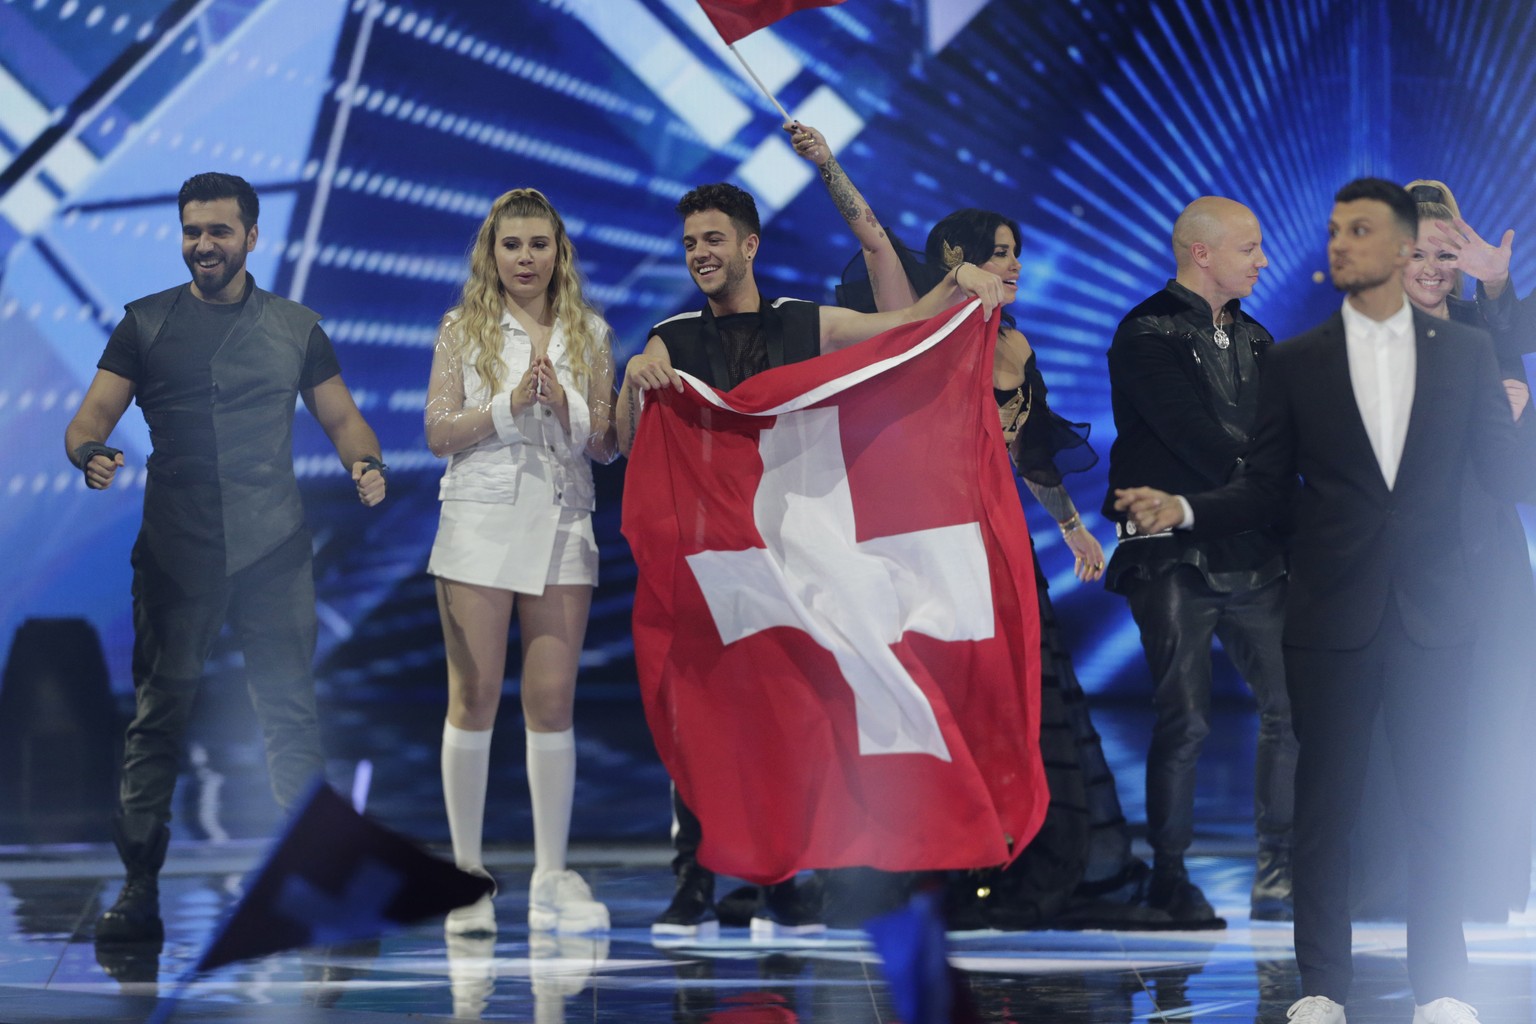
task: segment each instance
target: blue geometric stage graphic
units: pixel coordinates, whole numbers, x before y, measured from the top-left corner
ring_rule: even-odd
[[[137,528],[148,433],[133,409],[113,436],[129,462],[111,492],[90,494],[63,455],[62,434],[125,301],[183,280],[174,192],[189,174],[217,168],[246,176],[263,195],[260,243],[249,264],[259,282],[322,311],[350,384],[395,470],[384,508],[360,510],[324,436],[301,410],[297,451],[320,572],[322,685],[338,691],[442,694],[442,644],[424,562],[436,524],[439,463],[424,447],[421,414],[435,326],[464,276],[464,251],[491,198],[514,185],[542,188],[563,213],[626,359],[643,344],[649,324],[700,301],[682,263],[674,201],[694,184],[729,178],[756,193],[766,221],[758,272],[765,292],[825,300],[856,246],[808,165],[791,153],[774,111],[722,46],[693,0],[409,0],[5,0],[0,3],[0,524],[0,645],[28,615],[84,615],[102,632],[116,688],[129,687],[128,551]],[[1514,276],[1522,291],[1536,280],[1535,42],[1527,4],[1486,0],[1147,0],[850,0],[797,14],[744,40],[739,48],[792,113],[821,129],[888,226],[919,247],[933,221],[958,206],[995,207],[1021,222],[1024,271],[1015,316],[1039,353],[1054,408],[1091,426],[1101,456],[1112,439],[1103,354],[1120,315],[1169,277],[1171,221],[1189,199],[1210,192],[1237,197],[1259,214],[1271,263],[1248,305],[1280,337],[1322,318],[1339,298],[1312,276],[1324,268],[1325,220],[1334,189],[1359,173],[1445,179],[1486,237],[1517,229]],[[1025,502],[1084,683],[1092,693],[1143,696],[1147,685],[1136,636],[1120,598],[1071,582],[1069,559],[1046,515]],[[616,527],[623,463],[600,471],[602,573],[583,680],[632,687],[628,618],[633,569]],[[1102,539],[1103,464],[1068,483],[1089,526]]]

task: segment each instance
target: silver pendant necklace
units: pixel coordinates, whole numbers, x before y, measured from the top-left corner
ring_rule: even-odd
[[[1223,310],[1222,314],[1218,312],[1214,326],[1214,334],[1213,339],[1218,349],[1225,351],[1230,345],[1230,340],[1228,335],[1222,325],[1222,320],[1225,314]]]

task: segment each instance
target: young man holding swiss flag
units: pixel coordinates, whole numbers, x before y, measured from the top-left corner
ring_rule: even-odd
[[[798,868],[862,864],[892,870],[980,866],[1005,861],[1032,834],[1045,807],[1029,682],[1038,687],[1038,637],[1027,537],[1001,443],[986,433],[990,349],[985,322],[1001,298],[999,279],[965,263],[908,309],[875,315],[760,295],[752,270],[761,235],[755,201],[733,185],[697,187],[679,202],[687,267],[708,303],[662,322],[627,368],[617,412],[621,449],[633,454],[623,522],[641,572],[635,623],[637,656],[652,734],[677,786],[677,893],[652,930],[660,936],[699,937],[716,930],[711,866],[769,886],[755,929],[783,934],[818,926],[797,912],[792,878]],[[961,812],[977,839],[936,850],[920,815],[926,804],[942,819]],[[912,458],[940,458],[934,500],[912,500]],[[947,318],[935,316],[969,294],[982,301]],[[643,393],[661,408],[640,424]],[[803,369],[798,365],[828,352],[838,355]],[[908,431],[897,422],[917,405]]]

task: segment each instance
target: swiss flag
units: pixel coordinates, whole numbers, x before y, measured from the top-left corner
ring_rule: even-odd
[[[639,568],[634,617],[635,647],[647,717],[663,763],[704,828],[700,862],[716,871],[767,884],[806,868],[868,866],[891,871],[971,868],[1006,863],[1037,831],[1048,801],[1038,747],[1039,629],[1030,544],[989,389],[997,322],[985,323],[976,301],[927,321],[898,328],[840,352],[759,373],[726,395],[688,377],[686,391],[650,392],[626,475],[622,526]]]
[[[840,4],[844,0],[698,0],[700,5],[726,44],[733,44],[742,38],[785,17],[794,12],[815,7],[826,7]]]

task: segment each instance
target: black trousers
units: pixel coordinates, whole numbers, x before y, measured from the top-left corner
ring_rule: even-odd
[[[1417,645],[1406,632],[1392,600],[1375,637],[1361,650],[1336,651],[1286,647],[1285,656],[1295,727],[1300,741],[1293,862],[1296,955],[1304,993],[1346,1002],[1353,974],[1349,889],[1350,832],[1360,806],[1374,716],[1381,712],[1390,749],[1390,761],[1406,819],[1406,832],[1399,838],[1408,854],[1407,966],[1416,1001],[1421,1005],[1443,996],[1462,996],[1468,958],[1461,923],[1459,844],[1477,839],[1461,829],[1459,767],[1465,744],[1466,699],[1459,686],[1471,663],[1471,646],[1433,648]]]
[[[1294,779],[1297,745],[1292,728],[1281,641],[1286,583],[1281,579],[1255,589],[1225,593],[1210,589],[1198,568],[1180,565],[1138,584],[1127,596],[1154,682],[1155,723],[1146,766],[1147,813],[1150,845],[1161,858],[1181,858],[1193,840],[1197,760],[1209,731],[1212,641],[1217,637],[1256,697],[1260,719],[1256,758],[1255,797],[1256,829],[1260,845],[1280,849],[1290,844],[1294,805]]]
[[[675,874],[680,874],[685,870],[699,868],[697,852],[702,839],[702,828],[698,818],[685,803],[674,782],[671,788],[673,816],[671,835],[674,852],[672,867]]]
[[[245,658],[248,689],[263,730],[271,782],[277,800],[286,810],[299,801],[323,767],[311,663],[318,637],[309,533],[302,529],[272,553],[232,576],[213,578],[206,586],[187,587],[160,562],[166,557],[141,540],[134,548],[133,604],[135,631],[133,662],[136,713],[127,730],[120,795],[124,815],[169,821],[185,732],[208,654],[227,618]]]

